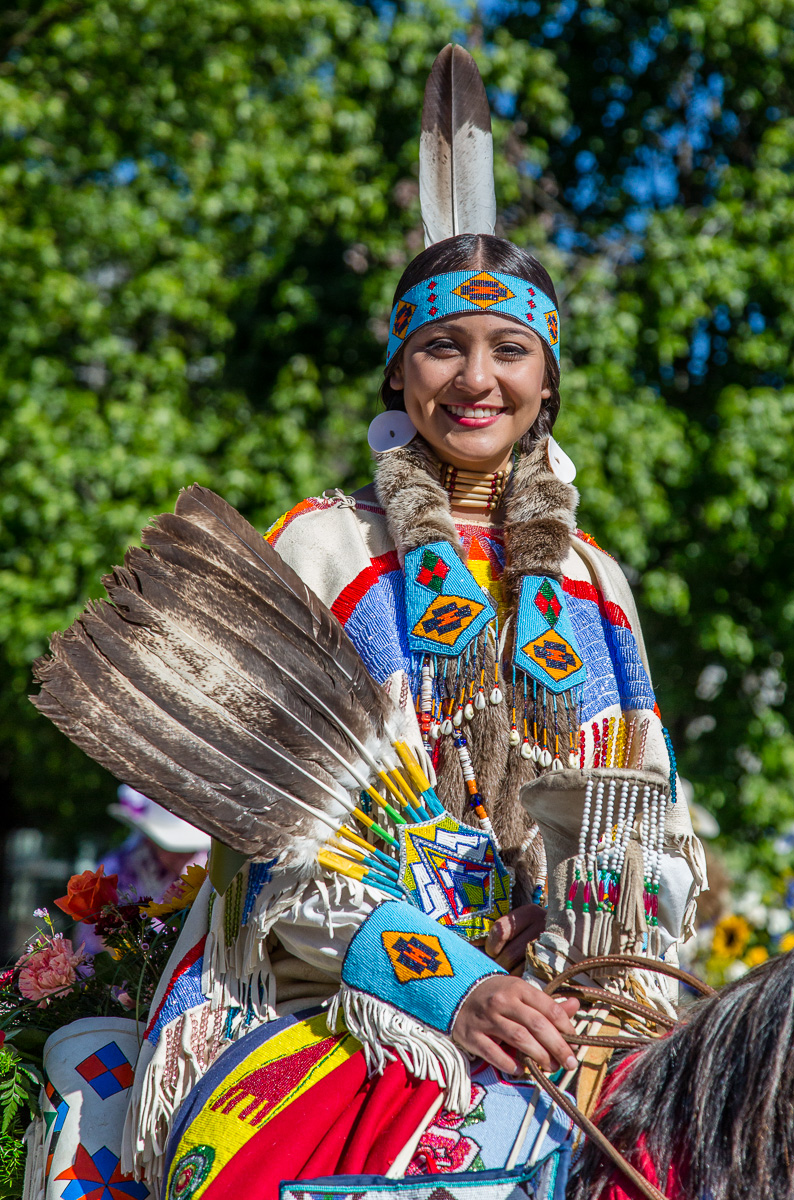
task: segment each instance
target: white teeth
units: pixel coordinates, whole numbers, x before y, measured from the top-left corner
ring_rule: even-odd
[[[476,409],[469,407],[447,405],[447,411],[456,416],[470,418],[490,418],[495,416],[504,411],[500,408],[482,408]]]

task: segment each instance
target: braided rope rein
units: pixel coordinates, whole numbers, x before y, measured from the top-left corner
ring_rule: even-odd
[[[615,966],[633,966],[668,976],[686,984],[703,995],[711,997],[717,994],[715,990],[686,971],[662,962],[631,955],[604,955],[584,959],[566,969],[544,987],[545,994],[551,995],[563,988],[567,991],[598,1003],[600,1007],[619,1009],[669,1032],[677,1022],[651,1008],[603,989],[578,985],[573,982],[576,976]],[[524,1064],[526,1072],[551,1099],[628,1179],[646,1200],[668,1200],[664,1193],[641,1174],[564,1092],[553,1083],[533,1061],[527,1058]],[[650,1032],[646,1035],[605,1037],[580,1037],[568,1039],[571,1044],[600,1046],[614,1048],[640,1048],[663,1035]]]

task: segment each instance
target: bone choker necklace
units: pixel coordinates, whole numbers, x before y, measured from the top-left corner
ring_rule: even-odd
[[[449,495],[451,505],[460,508],[482,509],[490,513],[497,508],[501,501],[513,469],[511,461],[506,468],[497,472],[488,474],[456,468],[450,464],[439,463],[440,483]]]

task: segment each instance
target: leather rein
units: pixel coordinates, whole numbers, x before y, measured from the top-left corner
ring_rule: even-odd
[[[705,996],[715,996],[715,990],[689,973],[665,963],[636,956],[620,955],[605,955],[584,959],[568,968],[543,988],[549,996],[563,988],[574,995],[597,1003],[602,1007],[618,1009],[669,1031],[677,1025],[673,1019],[639,1003],[598,988],[576,985],[573,981],[577,975],[615,966],[635,967],[665,975],[685,983]],[[574,1123],[631,1182],[645,1200],[668,1200],[664,1193],[641,1174],[608,1139],[591,1119],[584,1114],[570,1097],[548,1078],[534,1062],[526,1058],[525,1069],[535,1082]],[[571,1044],[619,1048],[639,1048],[658,1038],[659,1034],[647,1035],[640,1034],[633,1037],[580,1037],[568,1039]]]

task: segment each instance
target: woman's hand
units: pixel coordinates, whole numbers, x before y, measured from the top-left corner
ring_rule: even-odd
[[[545,910],[534,904],[529,904],[518,907],[496,921],[490,929],[484,948],[486,954],[507,970],[511,971],[524,960],[527,945],[540,935],[545,926]]]
[[[507,975],[498,975],[487,978],[477,985],[461,1006],[452,1030],[453,1040],[468,1052],[481,1057],[505,1074],[516,1074],[520,1069],[521,1056],[527,1056],[545,1071],[556,1070],[559,1065],[572,1070],[579,1064],[564,1037],[576,1035],[570,1019],[579,1008],[579,1002],[574,998],[555,1000],[522,979]]]

